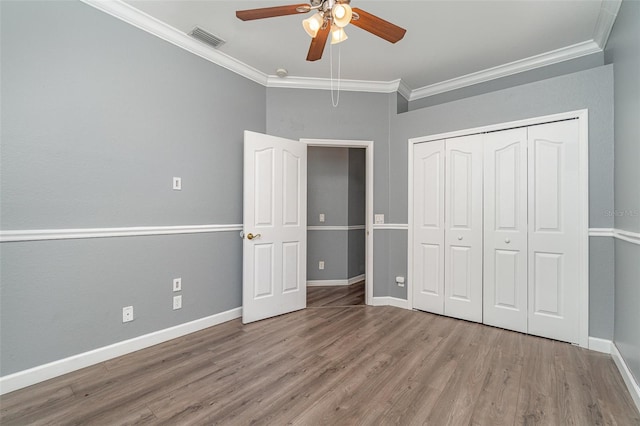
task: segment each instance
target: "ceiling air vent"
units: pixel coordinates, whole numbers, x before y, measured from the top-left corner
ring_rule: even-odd
[[[224,40],[218,37],[201,28],[196,26],[189,34],[192,37],[217,49],[226,42]]]

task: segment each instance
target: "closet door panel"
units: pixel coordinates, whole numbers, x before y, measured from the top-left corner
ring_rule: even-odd
[[[529,247],[528,332],[533,334],[579,344],[579,285],[580,227],[578,218],[580,214],[580,197],[576,189],[580,187],[579,140],[579,127],[578,119],[529,127],[528,138],[529,152]]]
[[[413,291],[413,308],[439,314],[444,314],[444,195],[445,159],[444,140],[418,144],[414,146],[413,217]]]
[[[482,135],[473,135],[445,140],[445,145],[447,162],[445,176],[445,242],[446,246],[445,269],[445,293],[444,314],[472,321],[482,322],[482,235],[483,231],[482,192],[482,164],[483,148]]]
[[[484,323],[520,332],[527,332],[527,128],[521,128],[485,134],[484,142],[484,287],[483,291]]]

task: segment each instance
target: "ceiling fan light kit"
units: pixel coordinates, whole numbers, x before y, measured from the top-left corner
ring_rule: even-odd
[[[352,10],[349,4],[344,3],[336,3],[332,9],[332,16],[334,25],[338,27],[343,28],[351,22],[352,16]]]
[[[343,28],[340,27],[335,24],[334,23],[331,27],[331,44],[337,44],[342,42],[348,39],[348,37],[345,32]]]
[[[336,44],[348,39],[344,29],[349,23],[392,43],[396,43],[404,37],[406,30],[367,12],[350,6],[351,0],[310,0],[310,4],[301,4],[253,9],[236,11],[236,16],[243,21],[283,16],[316,11],[312,16],[302,21],[303,28],[312,39],[307,57],[307,61],[315,61],[321,58],[327,40],[331,34],[331,44]]]
[[[317,13],[302,21],[303,27],[307,33],[310,37],[315,38],[318,32],[323,25],[324,20],[320,13]]]

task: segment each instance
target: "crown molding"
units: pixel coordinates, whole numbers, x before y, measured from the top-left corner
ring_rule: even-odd
[[[591,40],[530,57],[455,78],[416,89],[412,90],[409,101],[412,101],[434,95],[500,78],[568,60],[577,58],[602,51],[602,50],[595,41]]]
[[[203,58],[264,86],[267,84],[268,76],[264,73],[224,53],[214,49],[198,41],[181,31],[139,10],[120,0],[80,0],[84,3],[132,25]]]
[[[419,99],[549,65],[603,51],[615,21],[622,0],[603,0],[592,40],[587,41],[527,58],[412,90],[407,84],[400,79],[388,81],[340,80],[340,89],[346,91],[385,93],[398,92],[410,102]],[[121,0],[81,0],[82,2],[132,25],[257,83],[270,88],[314,89],[319,90],[331,90],[331,79],[289,76],[284,78],[266,74],[224,53],[203,44],[181,31],[133,7]]]
[[[412,90],[404,81],[400,80],[399,79],[398,89],[398,93],[404,97],[408,101],[411,96]]]
[[[331,79],[322,78],[304,77],[289,76],[282,78],[271,75],[268,76],[266,86],[270,88],[286,88],[303,89],[332,90],[332,84]],[[343,91],[369,92],[374,93],[392,93],[397,91],[402,80],[384,81],[376,81],[356,80],[340,79],[340,84],[333,83],[333,90],[339,89]]]
[[[600,48],[604,50],[622,2],[622,0],[604,0],[602,3],[594,33],[594,40]]]

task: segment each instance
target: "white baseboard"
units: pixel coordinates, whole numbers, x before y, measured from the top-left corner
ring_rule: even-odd
[[[307,283],[307,287],[326,286],[347,286],[349,281],[345,280],[308,280]]]
[[[634,377],[625,362],[622,356],[616,347],[615,343],[611,343],[611,355],[617,367],[620,372],[627,387],[628,391],[629,391],[638,411],[640,411],[640,388],[639,384],[635,381]]]
[[[603,353],[610,354],[624,381],[638,410],[640,411],[640,387],[633,376],[631,372],[628,368],[622,356],[614,343],[610,340],[592,337],[589,337],[589,349]]]
[[[79,354],[5,376],[0,377],[0,395],[7,393],[59,376],[124,355],[198,331],[241,317],[243,308],[239,307],[217,314],[127,340]]]
[[[611,350],[612,344],[611,340],[593,337],[588,337],[588,349],[602,353],[611,354]]]
[[[392,306],[404,309],[409,309],[407,300],[393,297],[373,297],[371,305],[374,306]]]
[[[365,274],[362,274],[357,276],[349,278],[348,281],[348,285],[352,285],[354,284],[362,281],[365,280]]]
[[[348,279],[338,280],[307,280],[307,287],[324,286],[346,286],[354,284],[361,281],[365,279],[365,274],[360,275]]]

